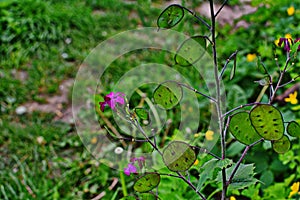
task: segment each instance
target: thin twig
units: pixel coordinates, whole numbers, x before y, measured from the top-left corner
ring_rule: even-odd
[[[138,129],[143,135],[149,143],[161,156],[163,155],[161,151],[160,151],[156,145],[157,144],[154,144],[146,134],[143,129],[140,125],[138,121],[136,119],[133,121],[134,127],[135,125],[137,129],[138,127]]]
[[[200,152],[209,154],[210,155],[219,160],[220,160],[222,159],[218,156],[207,150],[207,149],[195,146],[192,147],[195,148],[199,150]]]
[[[186,85],[182,83],[178,83],[178,85],[182,86],[195,92],[196,93],[201,95],[209,99],[214,102],[216,102],[216,98],[215,100],[214,98],[207,95],[201,92],[200,92],[194,88],[188,85]]]
[[[229,58],[227,59],[225,65],[224,63],[224,67],[223,67],[219,76],[219,79],[220,81],[228,65],[232,58],[236,56],[238,52],[238,50],[235,51],[235,52],[231,54]]]
[[[229,0],[225,0],[221,6],[218,10],[215,15],[215,19],[221,11],[228,1]]]
[[[227,119],[227,120],[223,133],[223,137],[226,138],[227,129],[228,129],[231,118],[231,117],[230,115]],[[223,145],[225,145],[224,143]],[[224,140],[224,142],[225,142],[225,141]]]
[[[250,103],[238,106],[239,107],[233,108],[233,109],[228,111],[225,113],[224,113],[222,117],[224,118],[225,117],[231,113],[235,111],[245,107],[250,106],[261,104],[260,102],[252,102],[254,103]]]
[[[242,161],[246,155],[249,149],[255,145],[265,140],[262,137],[261,139],[245,147],[247,148],[244,149],[244,153],[243,151],[242,155],[238,161],[229,178],[227,182],[226,183],[226,184],[228,187],[231,182],[241,163]]]
[[[181,7],[184,9],[194,16],[194,17],[207,27],[209,29],[211,29],[211,27],[205,20],[195,14],[197,13],[188,9],[189,8]]]
[[[283,84],[278,87],[281,88],[293,82],[300,77],[300,75],[297,76],[288,82]]]
[[[276,86],[274,90],[274,92],[270,98],[269,100],[269,104],[271,104],[273,101],[275,97],[275,95],[277,91],[280,87],[281,81],[282,81],[285,74],[287,68],[290,61],[290,57],[288,56],[284,67],[283,71],[280,72],[280,76]]]
[[[189,181],[179,172],[177,172],[178,176],[192,188],[202,199],[202,200],[206,200],[206,198],[201,194],[199,190],[197,190],[197,188]]]

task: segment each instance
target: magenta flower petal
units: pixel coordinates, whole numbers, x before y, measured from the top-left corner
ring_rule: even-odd
[[[108,104],[106,102],[100,102],[99,105],[100,103],[100,108],[103,113],[105,106]]]
[[[124,168],[124,173],[128,176],[130,176],[131,173],[137,173],[137,168],[131,163],[129,163],[127,168]]]
[[[106,105],[107,105],[112,109],[114,110],[116,106],[117,103],[122,104],[122,105],[126,103],[125,102],[124,98],[125,94],[120,92],[115,92],[117,93],[111,92],[109,94],[104,97],[104,102],[100,102],[101,109],[103,112]]]

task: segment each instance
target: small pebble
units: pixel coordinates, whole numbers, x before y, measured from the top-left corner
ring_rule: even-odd
[[[123,152],[123,148],[122,147],[118,147],[113,151],[117,154],[121,154]]]

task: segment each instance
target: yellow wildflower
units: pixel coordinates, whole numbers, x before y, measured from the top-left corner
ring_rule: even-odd
[[[92,143],[90,144],[96,144],[97,142],[97,137],[93,137],[90,142]]]
[[[197,159],[196,159],[193,165],[198,165],[199,164],[199,160]]]
[[[289,97],[284,99],[285,102],[290,102],[292,104],[297,104],[298,103],[297,96],[297,91],[296,91],[293,93],[289,94]]]
[[[294,6],[290,6],[287,10],[288,15],[290,16],[294,15],[295,11],[295,10]]]
[[[300,182],[296,182],[292,184],[294,185],[291,186],[291,190],[292,190],[289,195],[289,199],[290,198],[294,195],[298,193],[299,194],[300,194],[300,192],[298,192],[299,190]]]
[[[290,39],[292,39],[292,35],[288,33],[286,35],[285,33],[285,38]]]
[[[210,140],[209,141],[213,140],[213,136],[214,132],[210,130],[208,130],[205,134],[205,136],[206,140]]]
[[[228,200],[235,200],[237,199],[233,196],[230,196],[230,199]]]
[[[284,38],[288,39],[289,44],[292,45],[292,35],[288,33],[284,35],[286,36]],[[277,39],[274,41],[275,45],[279,47],[279,45],[280,39]]]
[[[247,61],[250,62],[254,61],[256,58],[257,57],[256,54],[247,54]]]
[[[194,135],[195,139],[196,138],[200,136],[200,135],[201,134],[197,133],[195,134]]]
[[[279,46],[279,41],[281,40],[278,39],[273,42],[276,44],[274,45]]]

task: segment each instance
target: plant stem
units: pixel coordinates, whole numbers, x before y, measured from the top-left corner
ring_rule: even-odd
[[[263,96],[267,90],[269,86],[270,85],[267,85],[263,87],[255,102],[260,102],[263,97]]]
[[[225,65],[224,63],[224,67],[223,67],[219,76],[220,81],[228,65],[232,58],[236,57],[236,56],[238,52],[238,50],[235,51],[235,52],[231,54],[229,58],[227,59]]]
[[[211,27],[212,43],[213,41],[212,48],[213,52],[214,70],[214,74],[216,86],[216,101],[217,99],[216,105],[219,127],[219,132],[221,136],[222,159],[225,159],[226,155],[225,153],[226,151],[225,138],[223,132],[223,120],[221,108],[222,106],[221,97],[220,86],[220,82],[218,72],[217,53],[216,47],[215,22],[214,4],[213,0],[210,0],[211,23]],[[226,186],[226,172],[225,168],[223,169],[222,170],[222,180],[223,184],[222,193],[222,200],[225,200],[227,187]]]
[[[280,72],[280,76],[276,86],[273,93],[270,98],[269,100],[269,104],[271,104],[273,101],[275,97],[275,95],[277,91],[280,87],[282,80],[285,74],[287,68],[290,61],[290,59],[289,55],[288,55],[283,71]]]
[[[228,1],[229,0],[225,0],[222,5],[218,10],[214,16],[217,17],[218,15],[221,11]]]
[[[188,85],[186,85],[182,83],[178,83],[178,85],[179,85],[195,92],[196,93],[201,95],[209,99],[214,102],[216,102],[216,98],[215,100],[214,98],[207,95],[198,91],[194,88]]]
[[[224,114],[223,115],[222,117],[224,118],[225,117],[231,113],[239,109],[249,106],[251,106],[261,104],[258,102],[252,102],[254,103],[250,103],[242,105],[241,105],[231,110],[230,110]]]
[[[128,195],[125,181],[124,175],[122,170],[120,170],[120,177],[122,189],[123,195],[124,197]]]
[[[158,148],[155,143],[154,144],[146,134],[143,129],[140,125],[138,121],[135,119],[132,124],[134,124],[143,135],[149,143],[162,157],[163,154],[162,153]]]
[[[179,172],[177,172],[178,176],[192,188],[202,199],[202,200],[206,200],[206,198],[199,192],[201,191],[198,191],[196,187],[188,180]]]
[[[207,150],[207,149],[195,146],[192,147],[195,148],[199,150],[200,152],[209,154],[210,155],[219,160],[220,160],[222,159],[218,156]]]
[[[226,187],[228,187],[232,180],[240,165],[242,161],[246,155],[249,149],[258,143],[262,142],[264,140],[262,137],[261,139],[245,147],[247,148],[244,149],[244,153],[243,151],[242,155],[238,161],[229,178],[227,182],[226,183]]]
[[[200,17],[196,15],[196,13],[192,11],[185,7],[181,7],[184,9],[194,16],[194,17],[207,27],[209,29],[211,29],[211,26],[205,21]]]

